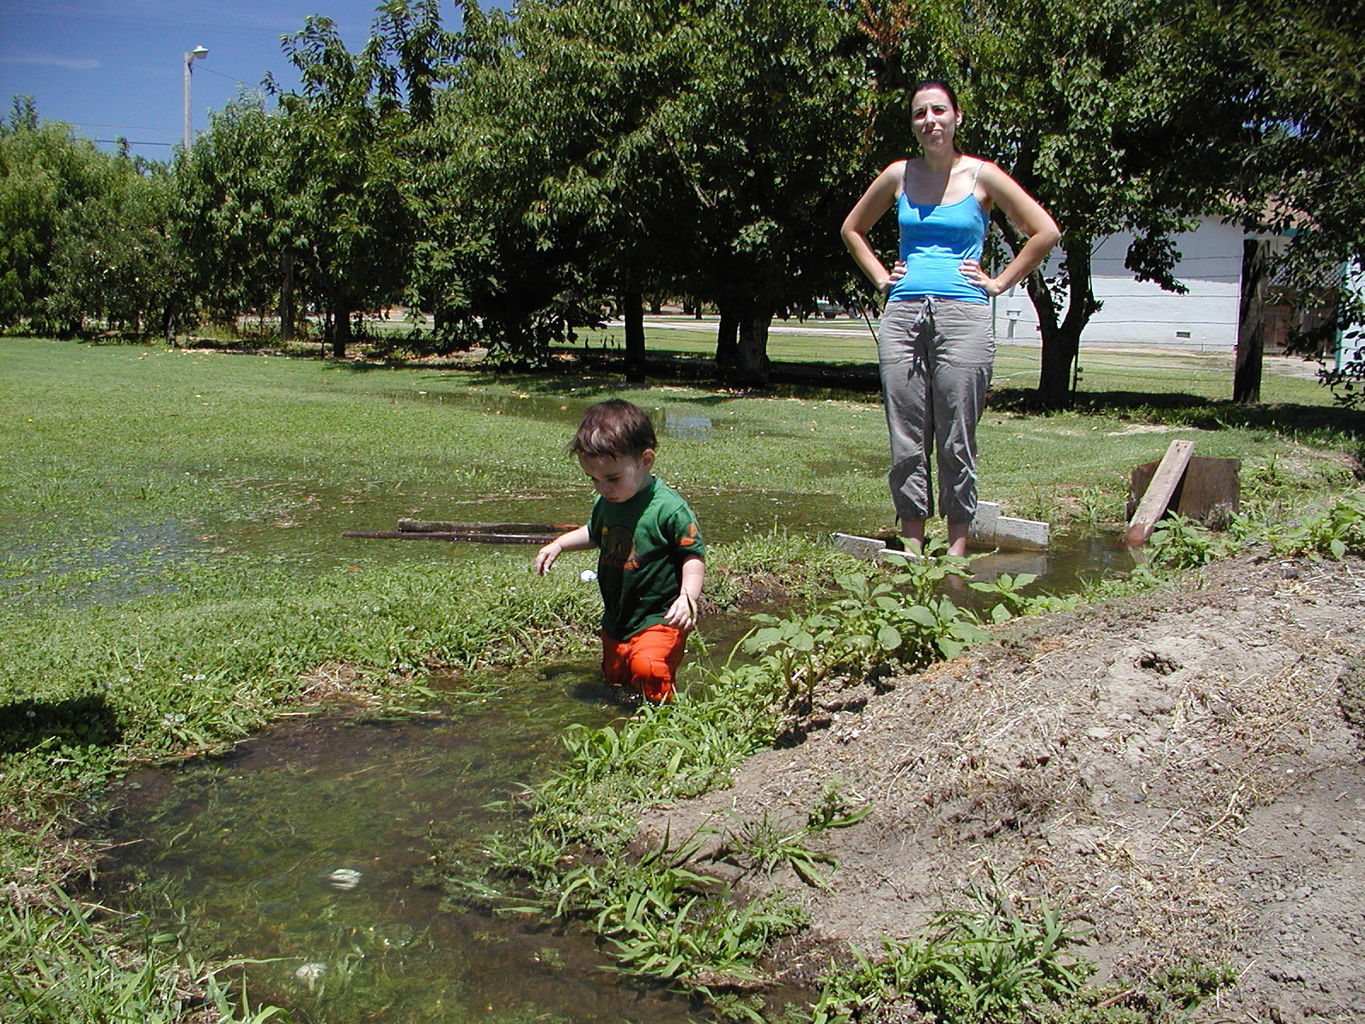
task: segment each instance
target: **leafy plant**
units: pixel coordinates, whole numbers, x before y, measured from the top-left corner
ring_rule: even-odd
[[[820,999],[811,1013],[812,1024],[845,1024],[867,1018],[889,1003],[906,997],[943,1024],[970,1024],[1019,1019],[1026,1008],[1067,1000],[1080,990],[1094,968],[1069,951],[1083,940],[1083,928],[1041,900],[1030,917],[1022,915],[994,880],[990,888],[975,886],[968,890],[968,907],[941,911],[932,921],[927,936],[898,943],[884,940],[881,959],[875,960],[854,949],[852,965],[834,968],[826,977]]]
[[[1358,555],[1365,553],[1365,493],[1357,491],[1341,497],[1321,514],[1307,517],[1275,538],[1273,545],[1278,554],[1299,554],[1315,559],[1326,556],[1334,560],[1340,560],[1349,554]]]
[[[990,622],[999,623],[1013,617],[1032,613],[1037,607],[1034,599],[1022,593],[1023,589],[1037,580],[1037,574],[1023,573],[1015,575],[1001,573],[994,581],[976,581],[969,584],[972,589],[982,593],[988,594],[997,599],[997,603],[992,606],[987,615]]]
[[[850,827],[862,821],[872,811],[872,804],[856,804],[846,792],[846,781],[837,777],[824,782],[815,803],[806,817],[808,830],[817,831]]]
[[[1229,552],[1233,542],[1216,537],[1212,532],[1195,521],[1175,513],[1158,524],[1148,541],[1149,567],[1158,570],[1177,571],[1199,567]]]
[[[759,655],[763,667],[783,683],[788,705],[808,701],[817,685],[834,673],[869,674],[886,666],[914,671],[944,657],[954,657],[970,644],[984,639],[986,634],[947,597],[935,595],[938,587],[946,578],[970,575],[966,559],[928,556],[907,561],[904,569],[879,579],[852,572],[837,577],[842,595],[805,615],[780,619],[765,614],[753,617],[761,625],[743,643],[744,650]]]

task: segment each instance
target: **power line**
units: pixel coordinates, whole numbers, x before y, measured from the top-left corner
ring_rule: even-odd
[[[74,127],[87,128],[106,128],[125,129],[141,131],[173,131],[174,129],[165,128],[160,126],[148,126],[98,123],[65,121],[64,122]]]
[[[196,74],[206,72],[231,81],[240,86],[245,86],[245,81],[234,75],[225,74],[205,65],[201,65],[194,70]]]
[[[91,141],[98,143],[116,145],[124,144],[125,143],[131,146],[151,146],[172,147],[177,143],[161,142],[156,142],[133,140],[123,138],[109,139],[96,138]]]

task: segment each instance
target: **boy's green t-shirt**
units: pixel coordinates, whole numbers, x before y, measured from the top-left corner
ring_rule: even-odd
[[[681,591],[681,568],[687,557],[704,557],[704,543],[697,519],[685,500],[663,481],[654,478],[626,502],[612,503],[599,497],[593,507],[588,526],[590,535],[599,548],[597,577],[604,604],[601,628],[609,635],[622,641],[650,626],[662,623],[666,612]]]

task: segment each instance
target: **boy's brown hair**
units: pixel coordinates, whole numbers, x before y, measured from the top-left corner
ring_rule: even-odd
[[[650,419],[640,408],[625,400],[613,399],[595,404],[587,410],[573,439],[568,446],[571,454],[592,457],[640,456],[643,452],[657,447],[656,435]]]

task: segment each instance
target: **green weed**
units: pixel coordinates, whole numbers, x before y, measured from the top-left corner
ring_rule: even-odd
[[[173,933],[146,933],[138,943],[117,942],[101,922],[102,908],[79,904],[58,891],[50,908],[0,906],[0,958],[7,966],[0,974],[0,1018],[12,1024],[69,1024],[76,1021],[136,1021],[140,1024],[183,1024],[211,1008],[220,1024],[262,1024],[290,1019],[278,1007],[251,1007],[243,986],[236,1000],[218,974],[238,964],[206,970],[188,956]]]
[[[1365,493],[1358,491],[1342,496],[1322,513],[1307,516],[1270,539],[1277,554],[1292,555],[1303,555],[1311,559],[1330,558],[1338,561],[1350,555],[1359,556],[1365,553]]]
[[[753,616],[759,626],[743,642],[744,650],[757,656],[766,673],[783,684],[783,702],[796,707],[809,702],[817,685],[834,674],[868,675],[891,668],[914,671],[942,658],[953,658],[969,645],[987,636],[967,613],[936,591],[945,579],[970,575],[966,559],[928,556],[907,561],[903,570],[873,578],[857,572],[840,575],[836,580],[842,594],[802,616]]]
[[[1001,573],[993,582],[978,581],[968,584],[972,589],[994,598],[995,602],[984,617],[991,623],[996,624],[1017,616],[1031,614],[1039,609],[1041,602],[1023,593],[1024,589],[1037,580],[1037,574],[1023,573],[1015,575]]]
[[[806,885],[828,889],[828,882],[818,864],[833,865],[834,861],[829,855],[811,850],[806,842],[812,831],[807,825],[793,830],[766,812],[757,820],[737,820],[737,827],[726,831],[718,855],[736,860],[768,876],[781,865],[788,865]]]
[[[841,1024],[866,1019],[891,1003],[906,998],[944,1024],[970,1024],[1023,1019],[1025,1013],[1045,1004],[1057,1004],[1076,996],[1094,968],[1070,951],[1084,940],[1084,926],[1043,902],[1020,911],[998,886],[970,888],[966,908],[944,910],[935,917],[923,938],[898,943],[885,941],[878,961],[855,949],[851,966],[831,970],[809,1019],[814,1024]]]
[[[1148,568],[1154,571],[1179,572],[1205,565],[1217,558],[1228,555],[1236,549],[1236,540],[1220,536],[1187,517],[1175,514],[1158,522],[1147,543]]]

